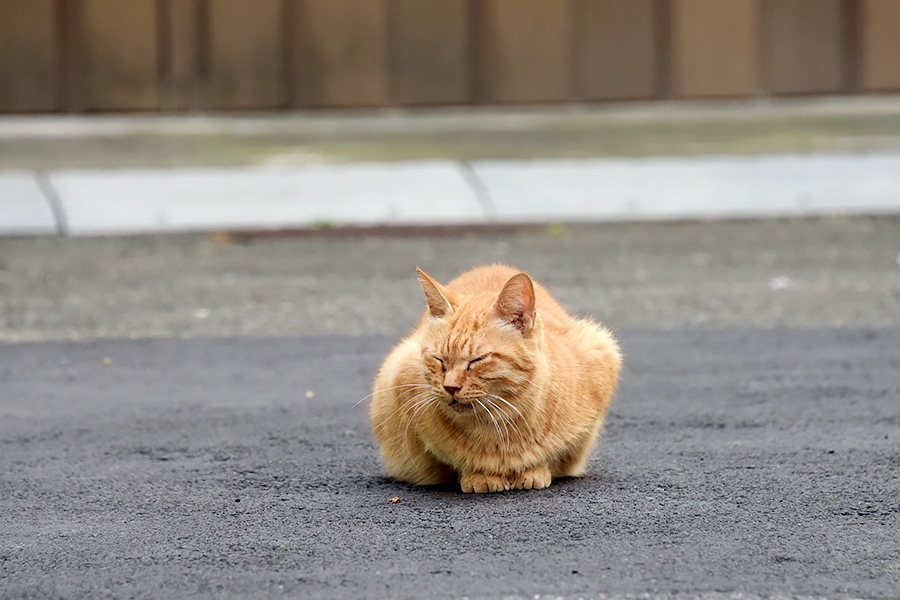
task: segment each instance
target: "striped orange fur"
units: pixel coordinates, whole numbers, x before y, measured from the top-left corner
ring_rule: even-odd
[[[416,329],[387,356],[375,380],[370,415],[389,477],[422,485],[458,482],[465,493],[547,488],[553,478],[581,475],[603,424],[605,413],[615,388],[623,359],[616,341],[608,330],[590,321],[571,317],[542,287],[525,274],[501,264],[471,269],[444,287],[419,269],[418,274],[429,306]]]

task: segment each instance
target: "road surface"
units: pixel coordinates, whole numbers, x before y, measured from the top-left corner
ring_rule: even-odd
[[[3,598],[142,597],[519,598],[572,597],[753,599],[762,597],[897,598],[900,591],[900,327],[619,331],[628,361],[624,379],[586,478],[558,481],[546,490],[475,496],[450,488],[416,488],[382,479],[365,405],[353,406],[365,394],[379,362],[396,338],[384,335],[18,343],[0,345],[0,587]]]

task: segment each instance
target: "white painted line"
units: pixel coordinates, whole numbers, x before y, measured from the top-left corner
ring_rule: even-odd
[[[463,176],[460,165],[450,160],[401,163],[374,163],[296,167],[254,167],[168,170],[64,171],[49,172],[49,177],[59,197],[71,235],[83,235],[226,229],[274,229],[325,225],[398,225],[478,223],[485,218],[478,200]]]
[[[659,157],[640,159],[607,159],[520,161],[479,161],[471,163],[472,171],[483,182],[500,221],[507,222],[696,218],[754,216],[810,215],[842,213],[900,213],[900,154],[861,154],[857,155],[795,155],[720,157]]]
[[[34,174],[18,172],[5,172],[0,174],[0,236],[19,235],[52,234],[58,233],[53,212],[37,183]]]

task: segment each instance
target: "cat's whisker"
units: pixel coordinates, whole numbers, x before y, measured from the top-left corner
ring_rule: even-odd
[[[501,418],[497,421],[502,425],[504,429],[507,433],[507,440],[509,436],[509,432],[506,421],[508,419],[508,415],[507,415],[492,401],[486,397],[482,399],[487,404],[489,408],[492,408],[503,415],[507,419]]]
[[[421,392],[415,396],[407,400],[406,403],[402,404],[387,417],[381,424],[385,424],[397,414],[405,409],[409,409],[411,405],[417,402],[421,398],[430,394],[431,394],[431,389],[424,392]],[[399,432],[399,423],[398,425],[398,434]]]
[[[404,433],[404,439],[407,451],[412,459],[416,460],[412,452],[409,441],[409,428],[419,414],[424,412],[428,407],[436,405],[437,398],[431,396],[419,401],[417,408],[412,413],[407,416],[407,422],[406,429]]]
[[[473,410],[473,413],[479,425],[480,426],[484,426],[484,423],[480,416],[479,412]]]
[[[413,310],[406,306],[396,302],[393,303],[394,307],[395,306],[403,309],[413,316],[417,319],[421,317],[421,312],[417,312]]]
[[[509,401],[502,397],[495,394],[486,393],[486,397],[487,396],[493,399],[498,400],[502,402],[516,412],[520,418],[524,421],[526,420],[522,412],[514,405]]]
[[[429,388],[432,386],[424,384],[405,384],[377,390],[376,390],[361,399],[355,403],[352,408],[356,408],[361,403],[379,393],[401,388],[410,388],[405,390],[397,395],[397,399],[399,399],[404,395],[418,389]]]
[[[426,392],[422,392],[411,399],[398,410],[402,410],[401,417],[401,423],[403,418],[407,418],[421,406],[427,403],[433,399],[432,392],[428,391]]]
[[[498,412],[505,418],[500,421],[507,427],[511,427],[515,431],[517,436],[520,441],[525,437],[522,434],[521,430],[515,420],[501,407],[494,402],[490,401],[491,405],[495,407]]]
[[[408,441],[409,428],[412,422],[412,416],[431,401],[431,398],[426,396],[408,404],[403,407],[405,409],[398,420],[397,435],[399,436],[400,432],[400,428],[403,424],[405,418],[406,422],[406,428],[404,433],[404,437],[407,442],[407,450],[412,454]]]
[[[498,400],[502,402],[508,406],[518,414],[521,420],[528,428],[533,436],[534,432],[528,421],[520,410],[513,404],[509,401],[504,398],[494,394],[486,394],[492,398]]]
[[[497,433],[500,442],[505,442],[502,432],[495,418],[491,412],[481,401],[477,399],[473,401],[480,406],[488,415]],[[500,446],[501,451],[505,456],[506,452],[506,448],[502,445]]]
[[[504,436],[497,419],[496,419],[491,411],[479,400],[475,400],[476,403],[482,407],[491,419],[497,432],[501,442],[503,443],[501,450],[504,456],[507,455],[510,449],[509,434],[509,430],[506,428],[506,436]],[[492,404],[488,399],[488,403]]]
[[[362,398],[354,404],[352,408],[356,408],[361,403],[378,393],[405,387],[414,389],[429,388],[432,386],[425,384],[404,384],[398,385],[373,391],[373,392]],[[398,395],[398,398],[404,394],[413,390],[407,390]]]
[[[407,403],[401,405],[389,415],[387,419],[382,423],[386,424],[388,420],[393,418],[398,413],[405,409],[409,408],[410,404],[416,401],[420,396],[424,396],[427,392],[423,392],[409,400]],[[398,428],[399,431],[399,425]]]
[[[501,414],[505,418],[501,418],[500,421],[507,433],[506,440],[507,438],[507,446],[511,447],[510,426],[515,431],[518,439],[521,440],[523,437],[521,431],[518,426],[508,413],[507,413],[493,401],[486,398],[486,401]]]

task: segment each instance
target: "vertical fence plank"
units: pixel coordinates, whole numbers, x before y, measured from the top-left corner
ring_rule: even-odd
[[[672,93],[679,97],[717,97],[751,95],[759,89],[758,0],[674,0],[672,8]]]
[[[388,63],[387,40],[388,7],[387,0],[301,0],[296,10],[295,39],[292,50],[293,73],[291,78],[294,102],[300,106],[334,106],[339,107],[384,105],[388,99]]]
[[[0,111],[15,112],[53,111],[58,108],[58,67],[55,50],[55,20],[53,0],[3,0],[0,4]]]
[[[286,102],[284,79],[283,22],[283,0],[211,0],[208,4],[209,42],[209,63],[208,100],[210,107],[228,109],[251,108],[274,108],[284,106]]]
[[[196,108],[199,102],[198,93],[200,40],[199,35],[200,16],[198,0],[159,0],[163,9],[160,13],[165,22],[160,25],[166,35],[161,36],[161,44],[166,45],[161,55],[167,63],[161,66],[164,78],[161,84],[161,105],[166,110],[182,110]]]
[[[155,0],[81,0],[74,40],[80,49],[78,66],[81,83],[75,88],[81,97],[74,104],[86,110],[153,110],[159,107],[158,23]]]
[[[862,89],[878,91],[900,91],[900,32],[900,3],[896,0],[862,0],[862,6],[860,40],[860,82]]]
[[[860,91],[860,37],[861,3],[856,0],[840,0],[840,48],[841,58],[840,71],[842,80],[841,85],[841,91],[856,93]]]
[[[475,58],[477,98],[481,102],[534,102],[565,101],[574,95],[573,68],[574,53],[573,32],[573,9],[571,0],[483,0],[480,6],[476,45],[478,54]]]
[[[762,29],[764,88],[766,92],[777,94],[814,93],[833,93],[841,90],[843,82],[841,0],[763,0]]]
[[[457,104],[469,102],[471,98],[469,67],[469,43],[468,0],[392,0],[389,27],[390,40],[391,101],[400,105],[417,104]]]
[[[646,99],[655,96],[657,79],[655,38],[656,0],[577,0],[575,4],[575,32],[577,55],[575,59],[575,79],[578,96],[584,99]]]

